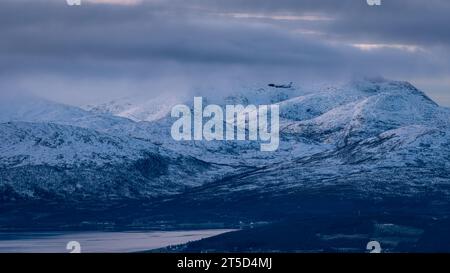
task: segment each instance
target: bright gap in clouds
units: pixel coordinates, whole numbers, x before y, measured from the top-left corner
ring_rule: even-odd
[[[242,19],[267,19],[274,20],[297,21],[328,21],[333,20],[333,18],[321,15],[300,15],[278,14],[263,14],[241,13],[221,13],[218,15],[233,17],[231,18]]]
[[[418,46],[413,45],[393,44],[377,44],[363,43],[360,43],[356,44],[352,44],[352,46],[364,51],[378,50],[381,49],[395,49],[402,50],[410,52],[424,51],[424,49]]]

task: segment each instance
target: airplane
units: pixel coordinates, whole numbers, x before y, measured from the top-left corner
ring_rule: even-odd
[[[284,84],[281,84],[281,85],[270,83],[272,84],[268,84],[269,87],[280,88],[292,88],[293,81],[292,83],[291,81],[288,85]]]

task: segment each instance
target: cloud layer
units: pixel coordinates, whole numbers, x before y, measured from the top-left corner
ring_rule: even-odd
[[[450,2],[444,0],[418,1],[386,0],[381,7],[369,7],[364,0],[279,0],[275,1],[263,0],[145,0],[83,1],[80,7],[67,6],[64,0],[5,0],[0,3],[0,92],[19,92],[29,90],[64,101],[82,103],[103,98],[137,93],[186,92],[199,86],[220,85],[224,91],[229,84],[274,81],[328,81],[362,75],[381,75],[392,78],[410,80],[422,87],[441,103],[450,105],[450,92],[448,76],[450,71],[450,34],[448,30],[450,23]]]

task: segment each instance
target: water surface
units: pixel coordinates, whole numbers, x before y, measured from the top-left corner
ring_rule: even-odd
[[[75,241],[80,243],[81,247],[81,252],[132,252],[148,250],[174,245],[186,243],[190,241],[194,241],[231,231],[226,229],[213,229],[209,230],[179,231],[162,231],[140,232],[38,232],[8,233],[0,232],[0,252],[5,253],[67,253],[71,251],[66,249],[67,245],[70,241]]]

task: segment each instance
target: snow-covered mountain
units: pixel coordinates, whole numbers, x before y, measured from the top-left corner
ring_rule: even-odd
[[[183,102],[183,96],[172,96],[169,94],[163,94],[149,99],[145,99],[137,97],[125,97],[96,105],[87,105],[83,108],[86,110],[96,114],[107,114],[130,119],[134,121],[153,121],[161,119],[167,116],[170,112],[173,106]]]
[[[64,125],[68,125],[92,129],[99,131],[104,131],[114,130],[121,131],[126,127],[130,127],[129,131],[136,123],[129,119],[112,115],[93,113],[82,109],[78,107],[51,101],[46,99],[31,96],[29,97],[12,98],[0,100],[0,123],[11,122],[25,122],[54,123]]]
[[[202,188],[207,183],[208,193],[200,197],[208,200],[219,194],[224,196],[238,192],[276,192],[294,188],[299,189],[353,181],[362,187],[368,173],[381,184],[388,182],[393,173],[415,173],[414,180],[400,175],[396,183],[403,187],[412,181],[432,180],[432,184],[450,183],[448,170],[449,154],[450,110],[438,105],[409,83],[378,79],[366,79],[306,92],[304,88],[277,88],[266,86],[233,92],[223,97],[205,98],[209,102],[223,105],[228,103],[258,104],[279,103],[281,111],[281,141],[279,150],[272,153],[260,152],[258,142],[204,141],[176,142],[170,136],[170,128],[174,120],[168,114],[172,105],[181,99],[167,100],[162,104],[159,98],[146,101],[110,103],[92,107],[87,110],[38,99],[3,104],[0,111],[1,142],[0,185],[3,200],[22,197],[65,196],[73,194],[79,199],[88,198],[145,198],[183,192],[187,188]]]
[[[86,105],[81,108],[95,114],[106,115],[110,115],[127,118],[137,122],[144,121],[150,122],[160,120],[167,117],[170,113],[173,106],[180,104],[192,105],[193,101],[193,96],[189,96],[185,94],[172,94],[168,93],[149,97],[138,96],[134,97],[122,97],[103,103]],[[233,89],[230,91],[224,92],[220,90],[209,89],[205,90],[201,89],[191,92],[197,96],[205,96],[204,93],[208,93],[205,98],[206,103],[212,103],[221,105],[234,104],[241,104],[245,105],[252,104],[274,104],[306,93],[297,87],[279,88],[268,86],[251,85]]]
[[[256,169],[243,175],[233,177],[219,184],[205,188],[200,187],[195,195],[206,199],[224,196],[248,196],[273,194],[277,196],[332,187],[340,186],[344,189],[358,190],[358,194],[370,196],[380,196],[410,195],[427,192],[438,192],[448,197],[450,184],[450,110],[439,106],[409,83],[377,79],[365,79],[280,102],[281,113],[284,117],[281,134],[283,143],[301,143],[307,147],[317,146],[310,154],[307,149],[295,149],[296,154],[276,153],[282,160],[259,165]]]
[[[294,105],[296,109],[315,109],[308,112],[310,114],[298,113],[292,118],[300,121],[289,124],[285,129],[285,133],[305,137],[319,141],[335,143],[342,146],[354,142],[378,135],[386,131],[413,125],[448,127],[450,123],[449,114],[449,109],[440,107],[424,94],[409,83],[389,81],[377,79],[356,82],[349,86],[305,97],[296,98],[294,104],[290,101],[282,104],[283,112],[292,116],[293,110],[291,110]]]
[[[308,156],[325,151],[334,149],[370,138],[376,137],[387,131],[415,125],[424,126],[449,127],[450,113],[449,109],[438,106],[423,93],[408,83],[381,79],[365,79],[336,86],[326,87],[313,91],[305,91],[300,88],[287,90],[264,87],[237,91],[233,94],[217,99],[217,96],[207,102],[224,105],[231,103],[252,104],[259,103],[264,104],[279,103],[281,112],[281,142],[278,151],[271,153],[259,152],[259,143],[246,141],[235,142],[199,141],[178,142],[173,140],[170,135],[170,128],[174,120],[168,116],[150,123],[140,123],[131,130],[123,130],[136,137],[156,142],[167,148],[191,155],[202,160],[221,164],[255,166],[268,165],[295,158]],[[278,101],[277,92],[280,92],[285,100]]]
[[[52,123],[9,122],[0,124],[0,196],[0,200],[44,199],[55,198],[61,200],[144,198],[166,194],[178,193],[186,188],[198,186],[220,179],[228,169],[222,166],[218,167],[191,157],[175,153],[146,141],[128,137],[110,135],[95,130],[67,125],[63,125]]]

